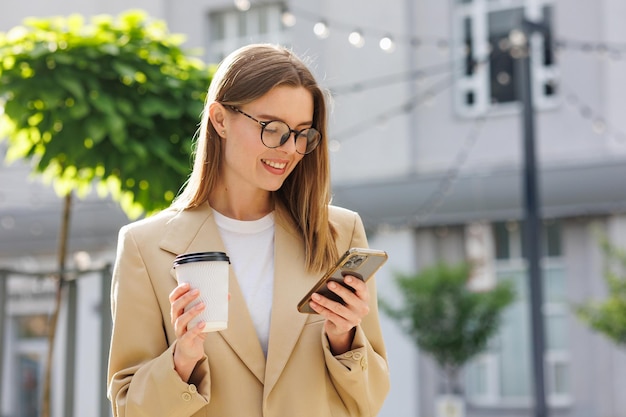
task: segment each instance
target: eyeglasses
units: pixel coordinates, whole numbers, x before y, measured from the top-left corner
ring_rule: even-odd
[[[287,142],[293,133],[296,146],[296,151],[300,154],[304,155],[313,151],[317,146],[321,139],[321,133],[314,128],[306,128],[299,131],[290,128],[290,126],[281,121],[260,121],[236,107],[228,105],[229,108],[241,114],[258,123],[261,127],[261,140],[264,145],[269,148],[276,148],[281,146]]]

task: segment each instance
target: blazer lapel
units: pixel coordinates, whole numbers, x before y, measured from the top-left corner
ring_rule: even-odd
[[[304,246],[303,242],[291,221],[277,209],[275,234],[274,279],[274,286],[268,354],[265,378],[265,396],[267,396],[275,384],[292,352],[309,315],[297,313],[297,304],[319,277],[318,274],[312,274],[305,272]]]
[[[169,222],[164,231],[164,236],[160,244],[161,248],[177,255],[184,253],[211,251],[226,251],[210,208],[209,204],[204,204],[196,209],[182,211]],[[230,268],[229,279],[229,289],[230,295],[228,329],[218,332],[257,378],[263,383],[265,372],[265,357],[257,337],[252,320],[238,282],[232,268]],[[171,275],[175,278],[173,270]]]

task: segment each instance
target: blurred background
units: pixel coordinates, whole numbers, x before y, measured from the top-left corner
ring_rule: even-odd
[[[216,63],[237,47],[252,42],[280,43],[307,57],[320,83],[333,94],[329,136],[334,203],[360,212],[369,234],[371,247],[388,251],[390,262],[376,275],[380,295],[391,301],[400,299],[393,277],[398,273],[411,273],[438,262],[471,261],[474,267],[468,278],[476,291],[486,291],[502,279],[514,282],[517,298],[503,313],[501,326],[487,348],[462,367],[463,414],[469,416],[538,416],[537,377],[533,372],[532,310],[538,311],[545,334],[543,345],[543,398],[552,417],[626,417],[626,357],[623,344],[592,330],[575,313],[576,304],[607,297],[606,260],[599,235],[615,247],[626,247],[626,40],[626,3],[618,0],[544,0],[322,0],[318,1],[206,0],[33,0],[26,2],[2,2],[0,33],[9,31],[28,17],[113,14],[136,8],[166,22],[170,32],[186,35],[184,46],[207,64]],[[0,164],[0,338],[0,417],[39,416],[48,347],[48,320],[55,306],[57,255],[64,203],[51,187],[32,174],[28,160]],[[68,244],[67,268],[74,271],[64,289],[52,363],[51,416],[109,416],[104,377],[108,347],[110,264],[114,261],[118,228],[131,221],[115,201],[92,192],[73,202]],[[395,417],[461,416],[436,413],[442,378],[433,356],[421,351],[395,320],[382,314],[393,387],[380,416]],[[530,77],[524,85],[532,92],[536,165],[529,168],[537,175],[539,188],[542,305],[535,306],[528,282],[528,263],[522,239],[525,210],[524,178],[528,173],[524,144],[527,129],[518,88],[521,82],[514,49],[523,19],[541,24],[530,36]],[[0,141],[0,156],[7,154],[8,141]]]

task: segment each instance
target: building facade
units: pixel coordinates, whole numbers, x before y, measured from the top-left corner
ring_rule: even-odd
[[[238,46],[252,42],[281,43],[310,58],[313,71],[333,96],[330,132],[334,203],[359,211],[370,233],[370,246],[389,251],[390,261],[376,276],[382,297],[394,299],[393,272],[411,272],[439,261],[456,262],[468,259],[481,263],[472,284],[487,287],[500,280],[514,281],[519,298],[505,313],[503,326],[486,351],[464,369],[466,412],[469,417],[533,415],[533,389],[529,290],[521,233],[524,217],[524,128],[517,87],[520,80],[515,58],[515,42],[522,19],[540,24],[530,37],[531,77],[542,223],[542,261],[546,399],[551,415],[567,417],[626,417],[626,398],[619,393],[626,382],[626,354],[579,322],[572,311],[575,304],[606,295],[598,234],[605,234],[615,244],[626,248],[626,120],[620,115],[626,105],[626,29],[622,23],[626,8],[621,0],[578,1],[575,8],[566,0],[454,0],[430,2],[412,0],[368,1],[243,1],[221,0],[107,1],[37,0],[13,6],[0,14],[0,31],[8,30],[28,15],[115,14],[132,7],[145,9],[152,16],[166,20],[171,31],[186,34],[189,48],[202,47],[204,60],[214,63]],[[30,272],[53,269],[61,204],[48,186],[27,180],[29,167],[21,163],[0,167],[0,263],[8,269]],[[16,281],[11,283],[3,336],[4,362],[0,416],[28,416],[29,395],[37,395],[46,345],[42,334],[25,332],[51,310],[49,283],[39,282],[42,302],[20,297],[20,288],[31,288]],[[414,346],[389,318],[382,317],[392,375],[392,390],[380,416],[432,416],[441,381],[435,363]],[[76,202],[70,244],[76,266],[89,253],[90,268],[100,268],[114,259],[117,229],[128,221],[114,203],[91,196]],[[105,294],[97,276],[82,280],[77,352],[80,363],[95,363],[93,352],[101,352],[101,336],[88,337],[90,328],[99,326]],[[102,393],[99,370],[80,367],[76,374],[77,394],[72,397],[76,415],[97,415],[95,404]],[[54,392],[55,417],[68,408],[61,389]],[[67,347],[60,341],[54,359],[62,370]],[[34,387],[30,392],[15,388],[24,385]],[[63,381],[62,371],[56,371],[56,381]]]

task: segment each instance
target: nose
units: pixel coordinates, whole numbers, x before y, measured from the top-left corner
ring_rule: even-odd
[[[297,148],[296,143],[296,135],[299,133],[291,128],[289,135],[284,141],[283,144],[278,147],[288,153],[295,153]],[[292,138],[293,136],[293,140],[291,140]]]

